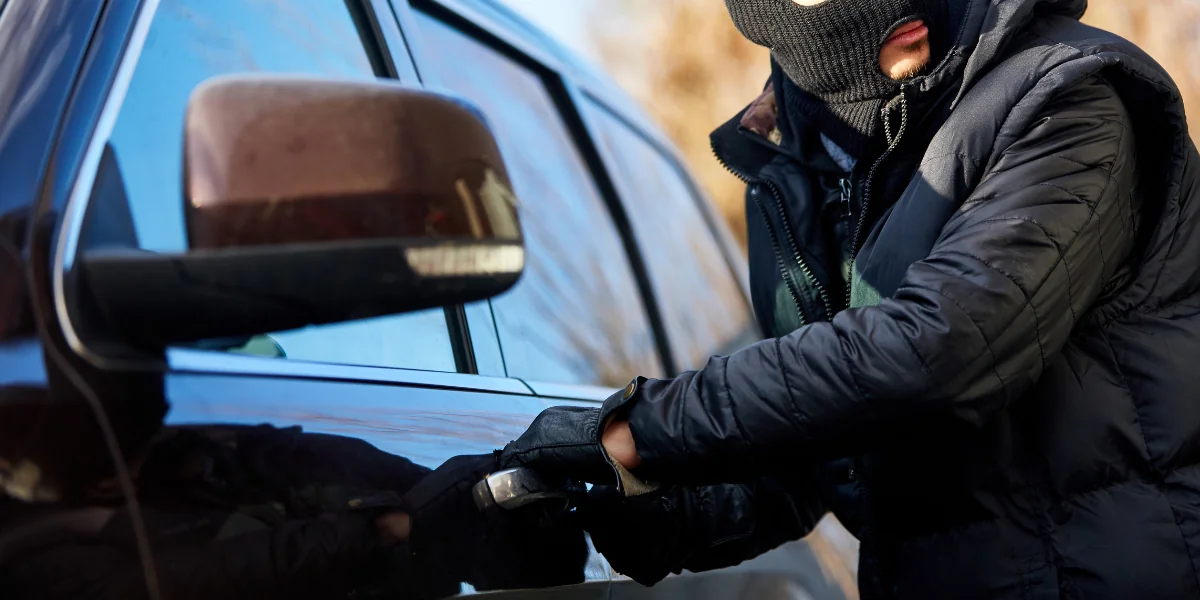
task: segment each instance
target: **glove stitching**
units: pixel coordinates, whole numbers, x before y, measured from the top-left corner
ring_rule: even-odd
[[[557,449],[569,448],[588,447],[596,446],[597,442],[587,442],[585,443],[564,443],[548,445],[543,445],[533,448],[522,450],[514,451],[512,456],[521,456],[539,451]]]

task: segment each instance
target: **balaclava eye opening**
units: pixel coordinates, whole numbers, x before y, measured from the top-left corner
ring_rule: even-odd
[[[928,25],[933,46],[932,65],[943,45],[937,37],[948,34],[946,0],[830,0],[814,6],[801,6],[790,0],[725,0],[738,30],[750,41],[770,49],[775,60],[806,97],[799,99],[801,109],[827,136],[844,149],[859,158],[882,131],[881,112],[885,103],[900,93],[901,82],[892,80],[881,71],[879,60],[885,40],[901,25],[921,18]]]

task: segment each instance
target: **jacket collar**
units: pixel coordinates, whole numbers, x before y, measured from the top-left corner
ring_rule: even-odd
[[[762,168],[779,156],[787,156],[809,167],[822,171],[836,172],[841,171],[824,149],[816,129],[800,115],[786,109],[788,94],[796,93],[795,85],[788,80],[776,62],[772,59],[772,74],[765,88],[755,100],[710,135],[713,150],[719,161],[744,180],[754,178]]]

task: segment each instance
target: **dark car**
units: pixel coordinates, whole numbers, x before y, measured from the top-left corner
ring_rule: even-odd
[[[430,468],[455,455],[488,453],[516,437],[543,407],[560,404],[595,405],[635,375],[662,376],[701,366],[709,356],[729,352],[758,338],[748,303],[742,255],[667,140],[614,84],[497,3],[477,0],[0,0],[0,240],[9,250],[0,269],[0,390],[50,389],[48,357],[57,352],[84,374],[98,394],[127,392],[133,379],[161,381],[170,425],[267,423],[356,438]],[[187,113],[200,85],[229,74],[291,76],[287,81],[370,82],[392,80],[409,89],[441,92],[483,115],[494,133],[518,202],[525,251],[523,274],[512,289],[493,298],[452,303],[490,289],[479,281],[422,288],[423,310],[403,312],[405,302],[353,279],[374,264],[367,249],[346,246],[342,265],[329,253],[304,259],[271,255],[271,240],[296,241],[295,214],[280,211],[276,228],[245,238],[224,212],[215,226],[198,206],[195,162],[184,168],[185,136],[221,136],[209,126],[228,116]],[[593,551],[584,585],[539,592],[538,598],[842,598],[831,557],[801,542],[734,569],[677,577],[647,589],[614,573]],[[193,277],[251,286],[286,310],[256,309],[236,293],[195,292]],[[258,264],[219,262],[252,244],[267,244]],[[438,241],[438,215],[424,214],[427,240]],[[33,328],[30,311],[44,315],[46,327]],[[157,342],[168,347],[158,356],[143,350]],[[313,294],[290,305],[277,297]],[[340,307],[352,297],[358,312]],[[409,240],[425,239],[415,225]]]

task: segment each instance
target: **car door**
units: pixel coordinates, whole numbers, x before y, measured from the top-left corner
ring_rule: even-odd
[[[495,128],[524,208],[522,216],[530,252],[525,276],[511,292],[490,301],[507,376],[519,378],[550,403],[600,402],[635,375],[656,376],[701,367],[710,356],[731,352],[758,339],[737,260],[710,207],[664,143],[605,100],[615,93],[592,78],[582,83],[570,76],[571,67],[540,47],[533,33],[505,25],[503,12],[490,3],[440,0],[395,3],[425,81],[477,102]],[[822,565],[830,560],[805,543],[797,543],[731,571],[674,578],[650,590],[618,577],[613,598],[741,598],[842,597],[839,584]]]
[[[169,370],[163,381],[170,406],[167,424],[270,424],[357,438],[431,468],[456,455],[489,453],[517,436],[549,404],[518,379],[496,376],[500,359],[494,326],[468,330],[468,323],[490,321],[490,308],[483,304],[321,326],[236,340],[216,340],[168,350]],[[116,4],[97,39],[96,54],[113,53],[116,76],[101,99],[96,128],[83,139],[82,159],[68,206],[85,206],[114,173],[119,177],[137,245],[145,251],[176,251],[188,247],[181,206],[182,124],[188,98],[197,84],[214,75],[252,71],[358,79],[393,78],[420,86],[404,39],[386,0],[146,0]],[[590,583],[557,591],[550,598],[604,598],[610,581],[608,567],[594,551],[585,575]],[[113,220],[80,218],[79,230],[67,231],[67,245],[105,236]],[[113,73],[97,61],[83,79],[108,78]],[[86,325],[77,317],[63,323],[67,329]],[[76,111],[71,117],[84,122],[93,116]]]

